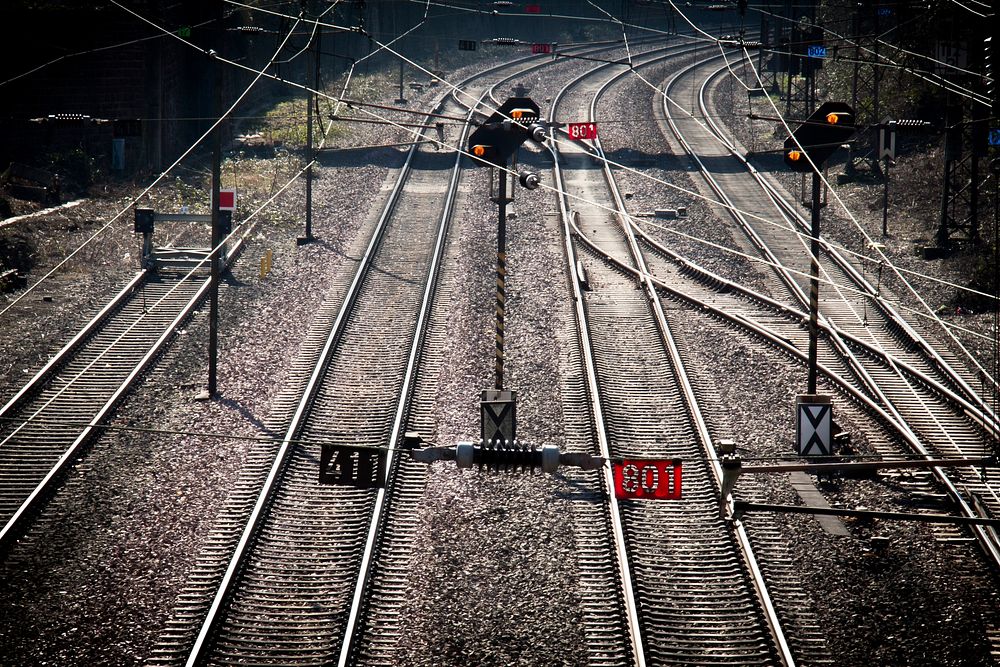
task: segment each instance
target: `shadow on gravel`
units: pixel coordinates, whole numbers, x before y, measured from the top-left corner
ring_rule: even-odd
[[[618,163],[630,168],[640,169],[645,168],[657,168],[667,171],[687,171],[687,160],[673,155],[663,154],[651,154],[641,151],[625,148],[604,153],[611,162]]]
[[[270,429],[242,404],[233,399],[223,397],[218,400],[218,403],[226,408],[234,410],[253,426],[261,435],[273,438],[281,438],[281,434]]]
[[[347,148],[325,149],[317,153],[317,162],[323,167],[336,167],[359,168],[370,166],[393,168],[398,167],[404,158],[408,149],[395,147],[391,148],[384,147],[366,148]]]
[[[556,472],[551,476],[571,488],[571,490],[554,492],[553,496],[560,499],[574,501],[604,502],[604,494],[599,491],[595,491],[591,482],[567,476],[560,472]]]
[[[318,153],[317,161],[321,166],[330,167],[360,168],[370,166],[389,168],[398,168],[405,159],[409,147],[378,147],[376,148],[342,148],[325,150]],[[423,170],[450,169],[454,164],[455,155],[453,151],[447,150],[435,151],[431,149],[425,149],[418,154],[419,162],[414,165]]]

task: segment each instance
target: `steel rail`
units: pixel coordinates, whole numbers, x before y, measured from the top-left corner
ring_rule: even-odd
[[[265,517],[268,505],[277,492],[284,466],[297,432],[301,429],[320,386],[329,362],[343,335],[348,318],[357,301],[361,286],[372,267],[373,259],[384,236],[411,169],[419,144],[414,143],[410,149],[351,282],[344,300],[333,322],[280,445],[237,543],[229,559],[229,563],[188,654],[186,664],[191,667],[200,663],[209,649],[213,634],[222,620],[226,604],[237,582],[242,565],[248,557],[254,537]],[[369,523],[362,565],[352,598],[350,615],[351,626],[346,632],[339,659],[343,663],[349,661],[360,616],[363,592],[371,572],[372,557],[377,541],[379,520]],[[477,73],[459,83],[464,86],[475,79],[505,68],[538,59],[537,54],[502,64]],[[394,438],[399,439],[408,397],[408,390],[400,393],[393,433]],[[410,362],[414,365],[406,370],[406,381],[411,388],[421,330],[417,331],[410,353]],[[457,177],[453,173],[447,205],[453,207]],[[443,107],[447,99],[454,94],[454,89],[439,98],[435,108]],[[377,506],[384,507],[385,489],[378,489]],[[438,249],[443,248],[445,230],[441,228],[438,235]],[[432,279],[425,289],[425,297],[434,289]],[[421,307],[422,316],[430,311],[426,301]],[[455,159],[458,166],[462,155],[460,151]],[[448,216],[442,215],[442,225]]]
[[[453,214],[460,176],[463,153],[457,151],[442,213],[438,226],[438,233],[432,258],[428,270],[428,278],[417,319],[416,332],[411,347],[389,440],[392,447],[388,455],[387,464],[390,480],[394,475],[399,454],[395,445],[401,441],[409,408],[409,401],[415,381],[419,359],[433,303],[441,261],[445,252],[447,235]],[[364,595],[372,574],[373,560],[384,518],[387,489],[391,484],[387,480],[387,485],[378,489],[374,508],[345,630],[338,662],[338,667],[347,667],[352,664],[356,647],[357,633],[363,611]],[[459,145],[464,145],[470,126],[466,124],[460,136]]]
[[[1000,437],[1000,420],[985,398],[969,386],[967,382],[940,354],[902,315],[892,304],[880,296],[879,292],[836,247],[821,237],[819,241],[822,249],[855,283],[871,300],[874,306],[893,324],[909,338],[910,342],[918,347],[945,378],[954,384],[964,396],[962,404],[969,416],[995,437]],[[808,237],[810,226],[796,208],[782,196],[773,182],[762,174],[749,162],[744,151],[740,151],[727,137],[716,119],[707,113],[704,90],[709,84],[710,80],[723,74],[724,67],[705,80],[699,103],[707,123],[723,145],[739,160],[776,204]]]
[[[698,164],[703,177],[712,189],[727,206],[728,212],[737,222],[773,268],[782,282],[803,306],[809,303],[808,297],[794,278],[743,214],[733,203],[720,183],[712,176],[702,160],[679,129],[669,109],[669,91],[681,77],[694,71],[706,63],[698,63],[678,73],[666,84],[663,105],[663,110],[672,131],[688,153]],[[880,387],[840,337],[838,329],[826,326],[835,348],[844,358],[870,392],[877,397],[887,409],[894,414],[901,428],[908,431],[913,440],[920,440],[912,430]],[[706,82],[713,77],[706,78],[699,90],[699,103],[703,105]],[[714,75],[730,68],[728,64],[712,74]],[[829,322],[821,313],[819,320],[829,326]]]
[[[344,300],[338,311],[288,428],[231,557],[227,568],[186,662],[189,667],[195,667],[208,647],[210,636],[221,619],[225,604],[236,582],[238,573],[244,561],[248,557],[252,540],[265,516],[267,506],[279,487],[282,470],[296,436],[302,425],[320,385],[333,352],[342,338],[348,317],[356,302],[363,282],[372,267],[374,256],[381,242],[408,175],[413,157],[418,150],[415,143],[409,151],[373,233],[353,277]]]
[[[715,448],[714,443],[675,340],[650,272],[638,243],[625,203],[605,156],[599,136],[593,141],[600,157],[606,183],[613,196],[619,220],[628,242],[640,281],[652,306],[659,331],[673,364],[675,377],[681,385],[690,416],[696,428],[703,451],[711,463],[710,467],[718,489],[722,488],[723,473]],[[782,664],[793,667],[795,663],[779,617],[770,596],[765,579],[742,521],[733,521],[732,526],[751,580],[762,608],[768,628]],[[595,121],[597,104],[601,96],[628,72],[611,77],[594,95],[589,110],[589,118],[591,122]],[[635,67],[647,66],[653,63],[641,63]]]
[[[878,385],[872,378],[838,335],[838,329],[830,328],[831,339],[862,381],[882,403],[886,412],[892,415],[889,422],[914,451],[928,459],[933,456],[913,429]],[[669,111],[666,94],[664,100],[664,112],[672,130],[692,158],[698,162],[703,176],[709,184],[729,206],[730,213],[754,240],[755,245],[765,245],[743,216],[735,209],[719,184],[712,178],[704,164],[680,132]],[[977,516],[976,511],[964,497],[944,470],[933,467],[934,477],[938,480],[966,516]],[[989,531],[976,525],[973,529],[985,553],[996,567],[1000,567],[1000,545]],[[704,113],[705,105],[704,96],[708,80],[729,68],[723,66],[704,81],[699,92],[699,105]],[[801,295],[801,289],[784,268],[775,268],[786,284],[795,285],[792,291]],[[681,75],[705,64],[699,63],[678,74],[667,85],[664,91],[669,91],[670,87]],[[767,250],[762,249],[774,267],[782,267],[781,263]],[[747,161],[727,143],[723,143],[737,159],[748,165]],[[773,201],[782,199],[772,190],[766,190]],[[751,169],[751,173],[756,174],[756,170]]]
[[[605,421],[597,370],[597,365],[589,332],[590,326],[578,280],[575,279],[577,259],[573,243],[575,223],[569,208],[564,177],[558,157],[559,151],[557,146],[549,149],[553,159],[553,168],[559,193],[558,199],[564,230],[564,240],[567,259],[567,270],[571,278],[576,315],[587,380],[588,390],[600,455],[604,457],[611,457],[609,430]],[[647,661],[636,595],[633,589],[633,579],[621,511],[613,490],[614,484],[610,468],[606,466],[601,469],[602,481],[608,495],[609,515],[612,526],[615,549],[626,612],[629,635],[637,665],[645,665]],[[633,66],[637,67],[658,62],[667,57],[698,51],[699,47],[678,49],[674,52]],[[556,108],[566,92],[585,77],[581,77],[562,88],[553,99],[552,108]],[[599,148],[586,151],[603,161],[603,154]],[[609,64],[594,69],[585,76],[591,76],[596,72],[609,68]],[[591,107],[591,120],[593,120],[593,107]],[[640,275],[649,275],[644,270]],[[613,78],[629,73],[627,71]]]
[[[42,505],[56,483],[79,455],[101,424],[139,379],[174,336],[177,329],[188,318],[204,297],[211,283],[211,277],[205,279],[152,344],[115,388],[111,389],[92,417],[53,464],[0,529],[0,552],[6,551],[25,530],[25,524]],[[33,392],[52,379],[58,369],[72,360],[74,353],[112,317],[114,311],[124,306],[149,274],[142,270],[66,345],[5,406],[0,416],[10,414]],[[124,330],[81,371],[71,379],[29,417],[3,438],[3,442],[7,442],[28,425],[43,411],[61,397],[72,396],[80,382],[95,365],[115,353],[115,346],[128,344],[128,336],[146,321],[146,312]],[[188,273],[153,306],[153,309],[190,278]],[[232,257],[236,257],[242,249],[242,240],[234,246]]]
[[[593,417],[600,455],[606,458],[610,457],[610,445],[602,408],[595,361],[593,355],[583,297],[577,280],[572,278],[576,271],[576,259],[569,227],[572,220],[564,193],[563,180],[556,149],[549,145],[545,145],[553,160],[553,168],[559,193],[558,200],[563,227],[568,270],[573,291],[574,306],[578,323],[577,329],[581,342],[589,395],[591,399],[590,407]],[[626,625],[635,665],[644,667],[647,663],[642,642],[642,634],[635,594],[632,588],[632,580],[622,520],[617,500],[612,492],[613,480],[609,467],[603,466],[600,473],[602,482],[609,499],[609,519],[612,525],[613,541],[626,613]],[[667,51],[672,56],[694,52],[705,47],[697,47],[672,45],[636,54],[637,58]],[[563,95],[575,83],[571,82],[563,87],[551,101],[552,119]],[[608,62],[590,71],[585,76],[591,76],[595,72],[615,66],[622,66],[627,63]],[[497,85],[490,89],[490,95],[494,102],[498,102],[493,93]],[[569,136],[565,130],[558,130],[562,135]]]
[[[593,347],[589,334],[589,326],[582,293],[576,275],[576,258],[571,227],[572,219],[564,194],[558,197],[567,261],[567,267],[573,292],[573,299],[582,354],[584,360],[588,391],[600,456],[610,459],[611,453],[607,427],[605,423]],[[644,667],[646,663],[635,593],[632,588],[632,578],[620,509],[614,493],[614,482],[611,470],[606,466],[602,466],[600,473],[609,506],[609,517],[612,524],[615,552],[626,611],[626,620],[635,666]],[[554,162],[553,168],[557,184],[563,181],[556,150],[549,148]],[[560,98],[561,90],[553,104]]]
[[[16,392],[0,410],[0,419],[5,419],[12,410],[29,395],[34,392],[50,379],[56,368],[62,365],[91,334],[96,331],[113,312],[126,301],[131,294],[148,278],[148,271],[144,269],[137,273],[115,297],[109,302],[77,333],[54,355],[47,362],[31,379]]]
[[[740,293],[747,300],[759,302],[779,313],[800,321],[804,325],[809,319],[808,313],[753,290],[741,284],[714,273],[675,252],[650,235],[646,230],[636,226],[635,231],[647,245],[692,273],[696,274],[702,282],[722,286],[728,292]],[[899,367],[967,413],[970,419],[978,421],[975,416],[975,407],[962,396],[914,366],[909,362],[896,356],[890,351],[880,348],[848,331],[841,330],[834,324],[824,319],[818,323],[820,330],[830,333],[834,331],[847,342],[863,350],[865,354],[882,359],[883,363]]]
[[[998,426],[996,416],[989,407],[944,360],[902,317],[889,303],[875,295],[875,290],[833,246],[821,240],[821,245],[855,284],[861,285],[886,317],[902,329],[947,379],[958,385],[968,397],[979,403],[981,410],[979,415],[966,408],[966,414],[991,434],[996,435]],[[876,393],[898,422],[900,428],[912,436],[908,441],[917,453],[926,458],[932,458],[935,454],[926,445],[899,410],[892,399],[886,395],[843,341],[840,328],[827,320],[832,339],[841,353]],[[699,91],[699,105],[716,135],[733,155],[745,165],[770,198],[795,220],[800,228],[806,229],[806,224],[793,205],[782,196],[775,185],[766,179],[726,140],[720,127],[707,113],[707,88],[711,80],[721,75],[726,68],[720,68],[705,79]],[[966,517],[972,518],[980,516],[973,504],[968,501],[946,469],[934,467],[931,472]],[[995,568],[1000,568],[1000,540],[995,532],[984,526],[971,526],[982,549]],[[887,363],[906,385],[910,386],[897,365],[887,356]],[[925,384],[930,378],[921,372],[915,376]],[[957,443],[956,448],[962,455],[967,455]],[[993,418],[984,423],[987,413]]]

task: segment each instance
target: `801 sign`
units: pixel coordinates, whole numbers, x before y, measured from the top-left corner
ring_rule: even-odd
[[[597,136],[597,127],[596,123],[569,123],[567,126],[567,131],[571,139],[578,140],[584,140],[595,139]]]
[[[681,460],[631,460],[627,459],[613,464],[613,473],[616,499],[681,499],[682,465]]]

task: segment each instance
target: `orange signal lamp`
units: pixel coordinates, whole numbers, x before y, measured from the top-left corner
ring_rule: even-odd
[[[835,113],[829,113],[826,117],[827,122],[831,124],[837,124],[839,121],[839,114]]]
[[[789,160],[795,162],[799,161],[802,157],[802,153],[797,150],[790,150],[787,156]]]
[[[512,119],[518,120],[522,118],[524,112],[520,109],[515,109],[511,111],[511,115]]]
[[[487,153],[488,147],[484,145],[475,145],[472,150],[474,155],[478,157],[483,157]]]

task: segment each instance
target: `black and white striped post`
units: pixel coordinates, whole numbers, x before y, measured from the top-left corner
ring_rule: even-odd
[[[498,205],[497,261],[496,266],[496,298],[495,309],[496,313],[495,338],[495,390],[503,391],[505,310],[506,294],[506,207],[513,199],[507,196],[507,172],[500,168],[498,176],[499,181],[497,198],[494,200]]]
[[[808,381],[807,394],[817,394],[817,359],[818,337],[818,315],[820,228],[820,195],[822,186],[818,170],[814,170],[812,176],[812,184],[810,246],[811,257],[810,266],[809,316]]]

